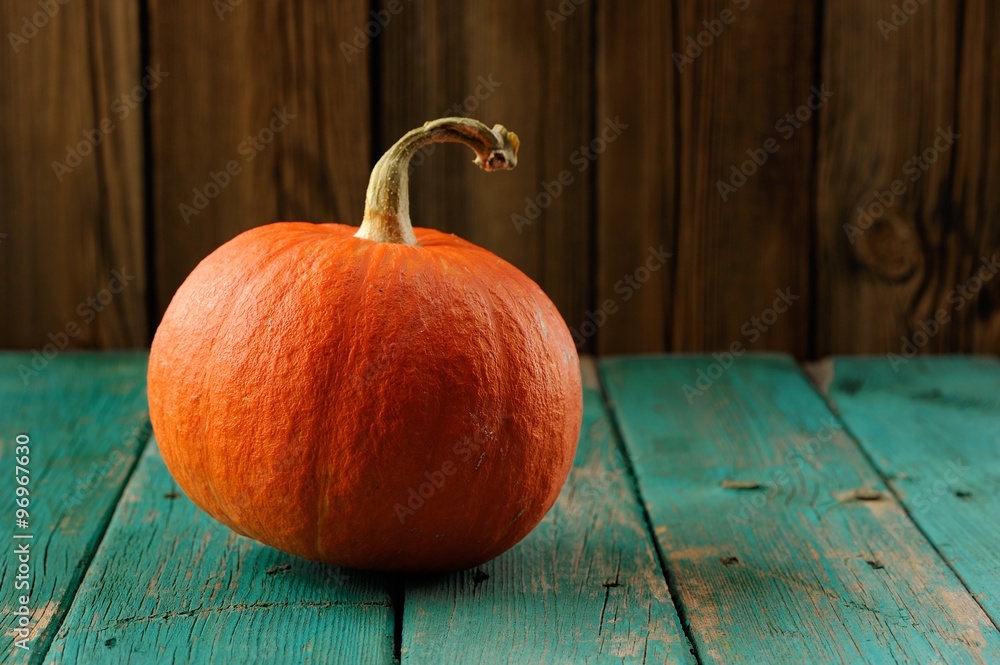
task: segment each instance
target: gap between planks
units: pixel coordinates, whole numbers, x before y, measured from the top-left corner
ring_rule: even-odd
[[[883,472],[874,457],[865,446],[861,444],[861,438],[842,416],[840,411],[829,393],[829,389],[834,379],[834,357],[828,357],[815,362],[797,362],[798,367],[814,390],[818,393],[841,426],[843,431],[882,482],[886,489],[901,508],[909,521],[926,541],[937,556],[952,573],[994,627],[1000,632],[1000,624],[983,604],[978,595],[966,579],[941,549],[912,511],[904,497],[898,490],[890,474]]]
[[[1000,631],[1000,627],[977,597],[974,591],[912,512],[891,481],[890,475],[882,469],[862,441],[862,437],[851,429],[826,392],[832,379],[830,360],[811,364],[795,361],[794,366],[824,405],[830,417],[839,424],[848,445],[859,453],[859,458],[867,469],[889,492],[888,497],[901,508],[903,519],[914,527],[914,536],[924,541],[933,557],[937,558],[953,576],[957,585],[971,598],[993,628]],[[685,635],[691,647],[691,652],[700,663],[703,659],[689,622],[690,611],[681,594],[676,572],[671,569],[669,553],[664,551],[663,546],[656,534],[655,521],[649,511],[649,507],[638,479],[635,462],[629,452],[621,422],[620,411],[606,383],[608,378],[602,370],[598,373],[601,396],[607,406],[619,447],[628,470],[630,484],[641,505],[646,528],[653,540],[663,575],[668,587]],[[600,362],[603,369],[604,363],[603,358]]]
[[[69,615],[69,611],[98,551],[103,543],[110,525],[118,509],[126,488],[131,480],[147,447],[152,438],[153,433],[151,422],[147,415],[137,434],[139,445],[129,468],[117,490],[113,506],[107,512],[105,518],[96,531],[97,535],[93,548],[84,566],[80,567],[74,577],[70,580],[62,615],[54,625],[50,638],[37,662],[41,663],[46,661],[57,636],[64,622]]]
[[[628,484],[641,510],[647,535],[653,544],[664,580],[667,585],[671,600],[689,648],[698,665],[702,665],[703,661],[691,633],[689,617],[678,591],[677,579],[670,567],[660,542],[656,535],[653,523],[639,485],[633,461],[624,442],[624,435],[620,425],[618,412],[614,407],[601,373],[596,368],[599,361],[593,360],[590,365],[595,375],[594,380],[608,414],[614,442],[623,459],[628,478]]]
[[[699,663],[703,662],[691,634],[686,609],[677,589],[677,582],[653,527],[653,523],[637,479],[634,464],[624,440],[618,413],[609,394],[603,377],[596,370],[591,376],[608,411],[616,446],[624,461],[629,486],[642,511],[645,528],[655,547],[660,567],[691,652]],[[889,475],[882,471],[871,455],[831,402],[823,384],[829,380],[822,363],[811,365],[795,364],[812,388],[824,402],[851,442],[905,513],[907,519],[926,541],[938,557],[956,577],[978,606],[982,606],[973,591],[914,516],[890,480]],[[394,653],[399,659],[404,625],[406,577],[400,577],[394,584],[392,606],[394,618]],[[148,417],[135,435],[140,442],[136,456],[131,463],[124,480],[118,489],[114,504],[117,509],[127,485],[131,480],[141,457],[152,437],[152,429]],[[71,584],[70,605],[94,559],[91,555]],[[115,511],[111,510],[99,527],[95,550],[102,544]],[[58,621],[53,634],[57,634],[68,614],[67,612]],[[46,644],[43,660],[47,657],[52,644]],[[1000,631],[1000,626],[991,618],[991,623]],[[590,370],[597,362],[591,361]],[[583,365],[590,359],[584,359]]]

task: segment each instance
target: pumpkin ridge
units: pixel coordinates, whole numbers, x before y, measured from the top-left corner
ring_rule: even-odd
[[[153,344],[151,350],[151,360],[150,364],[152,371],[150,372],[151,376],[150,397],[151,406],[155,406],[159,403],[157,399],[153,399],[159,395],[155,390],[158,373],[154,374],[154,372],[158,372],[158,368],[153,362],[158,356],[157,352],[158,350],[157,339],[154,338]],[[174,464],[182,463],[175,456],[176,452],[172,448],[173,445],[170,440],[162,435],[163,429],[160,430],[161,435],[157,437],[160,444],[161,455],[162,454],[165,443],[168,449],[168,455],[163,458],[169,470],[171,461],[166,458],[173,458]],[[247,241],[247,235],[253,232],[257,235],[262,235],[253,228],[252,230],[240,234],[230,241],[234,248]],[[204,265],[210,264],[212,260],[219,260],[215,251],[213,253],[201,261],[191,275],[200,274],[199,269]],[[164,314],[164,322],[170,321],[172,317],[177,316],[173,301]],[[203,456],[197,457],[198,463],[198,474],[201,478],[206,476]],[[206,395],[206,401],[210,397],[209,392],[206,387],[207,379],[202,381],[197,393],[199,396],[203,394]],[[208,488],[212,496],[216,510],[222,512],[218,498],[213,487],[209,486]],[[151,408],[151,420],[153,417],[155,413],[155,420],[159,420],[160,413],[158,409]],[[207,423],[202,421],[198,430],[207,430]],[[209,349],[213,348],[216,340],[213,336],[209,343]],[[229,515],[225,513],[225,522],[229,525],[232,521]],[[186,493],[191,494],[191,487],[182,487]],[[187,317],[189,312],[183,311],[181,317]],[[240,268],[235,268],[233,272],[239,272]],[[224,324],[224,320],[219,322],[220,327]],[[154,422],[154,429],[155,431],[157,422]],[[160,326],[164,326],[163,321]],[[207,445],[207,438],[205,438],[206,443]],[[207,413],[207,409],[203,410]]]
[[[232,314],[249,290],[255,286],[254,281],[243,285],[239,295],[231,301],[232,305],[213,338],[210,348],[210,357],[218,342],[232,323]],[[265,259],[255,266],[258,270],[267,269],[282,259],[281,251],[285,250],[298,243],[298,238],[294,236],[291,240],[287,240],[280,248],[271,248],[272,250]],[[215,362],[206,363],[206,370],[202,383],[202,394],[206,395],[206,412],[211,413],[210,405],[212,393],[211,386]],[[238,524],[240,520],[235,520],[226,506],[219,500],[215,485],[211,478],[211,474],[206,474],[205,486],[216,500],[216,504],[225,515],[228,521],[234,524]],[[203,424],[207,432],[212,422],[208,421]]]

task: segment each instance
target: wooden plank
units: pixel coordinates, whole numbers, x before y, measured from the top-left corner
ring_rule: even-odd
[[[672,5],[655,0],[643,0],[639,2],[598,4],[599,53],[598,58],[598,120],[620,117],[629,126],[613,146],[609,147],[595,166],[597,174],[597,265],[595,302],[590,326],[582,321],[570,322],[585,334],[593,324],[601,353],[644,352],[662,351],[671,347],[674,258],[649,263],[657,270],[644,275],[648,281],[637,282],[635,272],[649,260],[651,248],[673,254],[676,234],[677,166],[675,136],[677,104],[674,92],[678,72],[672,61],[672,40],[662,37],[673,34]]]
[[[355,28],[363,29],[370,18],[367,0],[332,3],[293,2],[261,4],[233,2],[154,2],[150,3],[152,62],[161,62],[177,83],[158,90],[153,102],[154,203],[158,313],[162,313],[179,284],[202,258],[241,231],[277,220],[331,221],[360,225],[371,162],[369,48],[348,60],[340,45],[353,43]]]
[[[413,225],[441,229],[458,235],[503,257],[541,285],[571,326],[581,323],[590,304],[591,190],[588,169],[581,173],[572,156],[593,139],[592,113],[580,111],[592,106],[592,12],[584,5],[551,27],[544,8],[529,0],[472,4],[454,1],[405,4],[386,27],[377,44],[382,63],[380,151],[423,121],[446,115],[473,116],[490,125],[501,122],[521,139],[518,167],[509,173],[488,176],[471,166],[469,152],[456,146],[435,147],[432,155],[416,159],[411,182]],[[540,206],[537,216],[525,198]],[[568,179],[568,185],[558,182],[563,171]]]
[[[150,433],[145,394],[146,353],[85,354],[68,352],[53,360],[27,387],[20,381],[19,368],[32,362],[31,354],[0,352],[0,463],[9,484],[4,493],[9,510],[0,524],[0,536],[8,550],[0,574],[3,610],[0,614],[0,631],[5,637],[5,662],[40,663],[66,612],[109,521],[123,487]],[[28,513],[28,528],[19,528],[15,521],[15,464],[27,469]],[[31,597],[26,606],[30,612],[28,652],[14,646],[18,623],[22,594]],[[29,561],[21,562],[15,551],[26,543]],[[28,436],[28,459],[24,461],[23,435]],[[18,567],[23,563],[30,567],[26,580]],[[16,587],[28,581],[30,590]]]
[[[39,349],[50,342],[49,335],[66,337],[63,346],[99,348],[146,345],[147,341],[142,123],[142,107],[130,108],[119,98],[141,84],[138,3],[44,3],[48,12],[34,0],[3,2],[0,19],[4,27],[6,56],[0,60],[0,155],[0,198],[4,203],[4,218],[0,225],[0,284],[0,310],[6,313],[0,331],[0,347]],[[106,300],[113,269],[136,276],[121,293]],[[103,300],[94,307],[87,298]]]
[[[1000,365],[994,357],[914,359],[894,372],[891,364],[880,358],[837,358],[825,362],[821,374],[833,407],[885,477],[913,519],[958,574],[996,624],[1000,625],[1000,575],[996,572],[1000,554],[1000,528],[995,517],[1000,514],[1000,378]]]
[[[757,350],[780,349],[802,357],[809,353],[809,263],[813,138],[817,115],[807,105],[819,106],[819,97],[813,93],[816,3],[785,0],[763,4],[739,0],[684,0],[676,3],[675,49],[681,58],[693,55],[691,63],[681,60],[678,81],[679,178],[672,349],[680,351],[729,348],[736,340]],[[802,299],[758,334],[743,328],[773,305],[776,290],[788,290]],[[720,183],[737,191],[720,191]],[[742,168],[749,176],[733,175]]]
[[[976,284],[968,285],[968,281],[981,265],[980,257],[1000,258],[1000,189],[990,184],[1000,181],[1000,152],[996,145],[1000,132],[1000,116],[992,100],[1000,99],[1000,44],[992,37],[1000,28],[1000,6],[987,0],[968,0],[964,5],[957,99],[956,122],[959,129],[968,139],[957,144],[952,177],[952,212],[958,251],[950,252],[947,272],[959,283],[966,282],[969,293]],[[957,322],[952,334],[952,350],[965,352],[1000,353],[1000,281],[994,274]]]
[[[788,356],[743,357],[725,369],[712,358],[621,358],[601,362],[602,374],[655,531],[666,558],[694,642],[703,663],[818,662],[997,662],[1000,657],[1000,633],[884,486],[883,481]],[[682,386],[694,384],[702,370],[704,393],[686,402]]]
[[[632,485],[597,384],[593,362],[584,359],[584,420],[575,464],[558,501],[540,525],[514,549],[476,570],[424,579],[411,579],[406,585],[402,662],[527,662],[590,663],[653,662],[694,663],[689,644],[681,629]]]
[[[984,130],[991,121],[986,93],[977,87],[985,83],[989,27],[969,27],[975,43],[960,47],[961,2],[917,3],[918,10],[907,15],[894,0],[851,0],[825,3],[821,80],[836,92],[821,117],[818,148],[817,223],[816,355],[839,353],[883,353],[899,349],[922,321],[932,317],[939,307],[951,313],[952,322],[925,347],[933,352],[954,349],[980,315],[970,305],[956,311],[947,294],[972,276],[982,254],[996,250],[997,231],[986,230],[988,220],[968,217],[997,207],[973,182],[985,182]],[[970,71],[963,64],[963,114],[974,125],[967,128],[956,117],[956,80],[960,48],[977,52]],[[952,168],[961,148],[967,151],[963,180],[954,184]],[[949,190],[955,185],[968,196],[966,212],[953,207]],[[963,136],[949,145],[951,129]]]
[[[151,443],[137,467],[67,617],[47,656],[47,662],[176,662],[193,663],[254,662],[393,663],[393,609],[386,579],[311,563],[241,537],[203,513],[181,494],[167,471],[157,446]]]

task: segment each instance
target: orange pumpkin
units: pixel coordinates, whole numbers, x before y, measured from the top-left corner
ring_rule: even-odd
[[[198,506],[233,530],[279,549],[309,559],[356,568],[399,571],[433,571],[471,567],[501,554],[531,531],[554,503],[571,467],[581,423],[582,397],[577,352],[562,317],[540,288],[516,268],[487,251],[446,233],[410,227],[406,176],[411,155],[430,142],[455,141],[470,145],[485,171],[514,167],[518,138],[499,125],[491,129],[472,119],[445,117],[408,133],[382,157],[372,172],[361,229],[335,224],[277,223],[255,228],[232,239],[202,261],[174,295],[152,344],[148,377],[151,419],[163,458],[179,486]]]

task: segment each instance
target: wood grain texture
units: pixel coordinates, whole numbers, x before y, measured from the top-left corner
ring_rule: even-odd
[[[996,47],[987,36],[999,21],[996,10],[981,2],[918,3],[919,9],[911,15],[893,10],[900,3],[857,0],[825,5],[822,78],[836,93],[822,117],[818,159],[817,210],[817,354],[898,352],[939,309],[951,320],[920,347],[923,352],[996,347],[997,307],[1000,281],[994,279],[985,292],[966,295],[955,291],[976,274],[982,258],[1000,250],[997,195],[984,186],[998,159],[985,147],[998,120],[990,111],[988,90],[999,85],[994,68]],[[950,130],[962,135],[949,143]]]
[[[512,173],[487,175],[470,166],[466,150],[448,145],[420,158],[412,182],[415,223],[456,233],[503,256],[539,283],[559,308],[583,350],[604,353],[717,350],[738,342],[753,350],[781,349],[798,357],[894,351],[909,345],[938,311],[947,322],[919,351],[1000,353],[1000,189],[998,74],[1000,10],[987,0],[805,2],[733,0],[611,3],[560,0],[472,3],[399,0],[254,4],[233,0],[61,5],[50,19],[34,0],[13,0],[0,9],[8,43],[0,54],[0,203],[6,203],[0,238],[0,310],[8,315],[0,347],[40,348],[72,326],[67,346],[105,349],[145,345],[176,288],[203,257],[242,230],[283,218],[359,224],[370,165],[402,133],[433,117],[457,113],[506,124],[523,138],[520,166]],[[67,174],[53,170],[103,119],[114,129]],[[141,104],[127,110],[115,102],[140,88],[147,64],[168,74]],[[114,269],[136,277],[96,313],[85,304],[105,290]],[[778,288],[801,298],[763,330],[753,322],[772,306]],[[810,100],[815,85],[834,94],[804,121],[786,121]],[[718,188],[746,164],[753,172],[723,198]],[[770,138],[778,148],[761,167],[750,162]],[[952,146],[937,150],[938,131],[960,134]],[[601,147],[607,121],[627,126]],[[280,132],[268,134],[275,113],[290,113]],[[661,247],[672,255],[662,266],[649,252]],[[596,139],[602,150],[591,162],[585,148]]]
[[[1000,99],[1000,43],[993,37],[1000,29],[1000,6],[986,0],[969,0],[964,4],[961,31],[956,117],[957,130],[967,139],[957,145],[951,180],[952,212],[957,240],[949,257],[952,261],[947,270],[959,283],[968,281],[981,267],[980,257],[1000,258],[1000,189],[994,183],[1000,182],[1000,151],[993,144],[1000,136],[1000,119],[995,100]],[[978,293],[954,329],[949,350],[1000,354],[1000,279],[994,274]]]
[[[807,108],[799,120],[786,121],[812,98],[816,3],[783,0],[766,4],[732,0],[685,0],[676,3],[675,48],[679,53],[697,55],[677,73],[678,91],[679,174],[676,255],[676,285],[673,296],[672,351],[728,348],[737,340],[756,350],[781,349],[800,357],[809,353],[809,272],[811,172],[816,115]],[[756,339],[741,332],[743,326],[771,306],[777,290],[789,289],[802,299]],[[731,173],[764,149],[769,140],[776,149],[759,168],[750,160],[744,184]],[[719,182],[738,185],[723,200]]]
[[[1000,514],[1000,364],[995,358],[940,358],[916,359],[894,371],[892,365],[880,358],[837,358],[829,361],[828,400],[883,474],[915,522],[939,550],[995,622],[1000,626],[1000,528],[995,517]]]
[[[360,225],[370,165],[370,49],[362,49],[349,62],[339,44],[353,42],[355,28],[365,28],[370,3],[362,0],[335,3],[287,2],[263,5],[251,3],[157,2],[151,2],[151,59],[172,74],[154,98],[152,123],[154,168],[155,262],[158,313],[162,313],[178,286],[199,261],[224,242],[246,229],[279,220],[331,221]],[[204,206],[196,215],[180,209],[183,204],[197,211],[196,204]],[[218,12],[218,6],[229,6],[231,11]]]
[[[602,375],[650,517],[670,571],[696,647],[703,663],[816,662],[961,662],[990,663],[1000,658],[1000,633],[883,485],[882,480],[788,356],[742,358],[720,374],[703,394],[687,403],[681,389],[714,360],[700,357],[612,359],[601,363]]]
[[[521,144],[517,168],[509,173],[485,174],[471,165],[469,151],[457,146],[437,146],[428,156],[415,159],[411,182],[413,224],[452,232],[507,259],[541,285],[571,326],[581,322],[591,301],[590,270],[592,196],[588,172],[572,162],[573,154],[592,140],[592,86],[592,13],[586,4],[552,27],[544,12],[558,3],[511,2],[465,3],[452,1],[434,3],[403,2],[403,10],[388,24],[378,42],[382,66],[380,147],[383,151],[407,131],[443,114],[472,116],[490,125],[500,123],[518,134]],[[567,186],[558,181],[564,170],[573,179]],[[562,191],[543,187],[554,181]],[[529,206],[539,205],[536,215]]]
[[[4,121],[0,134],[0,198],[5,211],[0,226],[0,305],[5,324],[0,328],[0,347],[39,348],[50,342],[48,335],[62,335],[68,323],[76,327],[63,346],[79,347],[121,347],[147,344],[143,161],[141,109],[119,109],[113,104],[140,82],[138,5],[134,3],[95,4],[81,3],[59,4],[51,19],[34,0],[6,1],[0,11],[5,36],[0,63],[0,116]],[[80,315],[78,308],[106,287],[114,268],[136,276],[124,291],[102,305],[97,316]]]
[[[0,353],[0,463],[9,482],[4,494],[9,511],[0,525],[0,536],[9,551],[0,572],[3,610],[0,614],[0,631],[5,636],[4,663],[39,663],[68,610],[85,571],[100,542],[125,483],[150,433],[145,394],[146,355],[138,353],[91,354],[67,353],[57,358],[25,387],[18,375],[19,366],[31,364],[32,356],[26,353]],[[29,437],[28,474],[28,529],[15,528],[15,460],[16,436],[24,433]],[[30,594],[30,651],[25,652],[13,646],[20,595]],[[31,591],[16,588],[19,560],[14,549],[28,542]],[[32,534],[30,539],[14,539],[14,534]]]
[[[600,393],[592,361],[584,360],[585,410],[580,443],[573,470],[556,504],[543,521],[526,539],[506,554],[474,571],[408,580],[405,592],[402,658],[403,663],[459,662],[560,663],[694,663],[689,644],[682,632],[619,447]]]
[[[626,280],[630,276],[636,285],[635,272],[650,259],[650,248],[675,253],[678,164],[676,137],[677,103],[674,92],[678,73],[671,58],[673,23],[671,4],[653,0],[625,3],[598,3],[598,122],[618,117],[629,126],[597,161],[597,202],[595,298],[592,311],[606,313],[607,320],[596,333],[600,353],[653,352],[670,349],[674,313],[672,297],[676,256],[664,263],[658,260],[650,264],[660,266],[636,289]],[[579,328],[583,321],[570,321]]]
[[[104,539],[45,661],[52,662],[172,662],[195,663],[248,662],[393,663],[393,609],[386,579],[307,562],[242,537],[211,519],[181,494],[166,469],[155,443],[149,446],[126,489]]]

